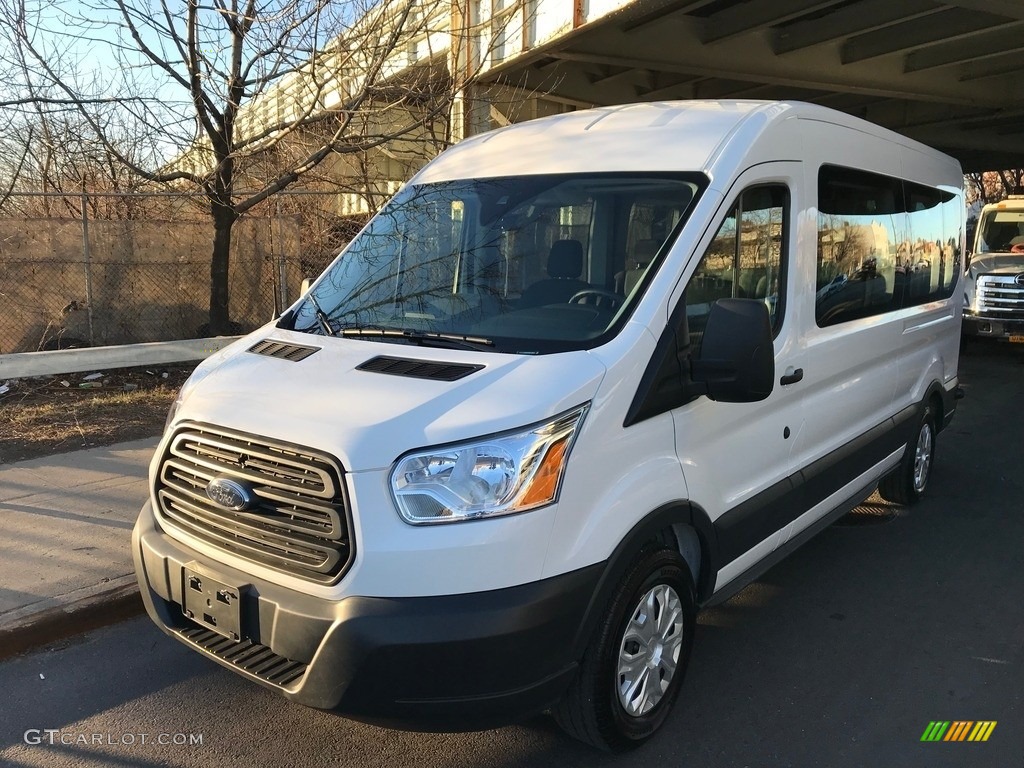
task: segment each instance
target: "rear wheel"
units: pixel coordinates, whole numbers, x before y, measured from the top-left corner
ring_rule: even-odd
[[[605,619],[597,628],[585,653],[578,676],[553,713],[557,722],[569,735],[603,749],[616,752],[638,746],[652,736],[664,722],[680,690],[692,646],[696,614],[694,588],[688,565],[676,551],[655,545],[639,553],[609,605]]]
[[[936,440],[935,412],[932,405],[928,403],[925,407],[919,422],[915,440],[909,443],[898,467],[879,482],[879,494],[884,500],[903,505],[915,504],[923,495],[928,484],[935,456]]]

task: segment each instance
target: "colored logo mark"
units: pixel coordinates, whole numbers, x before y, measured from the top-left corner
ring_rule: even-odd
[[[936,742],[940,741],[957,742],[969,741],[974,742],[988,741],[998,721],[930,721],[920,739],[923,742]]]

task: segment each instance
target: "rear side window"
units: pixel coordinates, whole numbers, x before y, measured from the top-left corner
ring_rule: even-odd
[[[818,249],[815,321],[821,327],[877,315],[951,296],[960,264],[960,234],[962,201],[957,194],[883,175],[833,166],[824,166],[819,170]]]
[[[960,270],[960,227],[963,204],[956,195],[949,192],[907,182],[904,186],[907,204],[909,235],[898,247],[895,300],[902,306],[911,306],[949,297]]]
[[[752,187],[744,191],[732,207],[701,259],[686,289],[687,320],[692,344],[696,345],[702,336],[711,307],[716,300],[723,298],[750,298],[763,300],[769,309],[773,330],[777,333],[782,323],[786,236],[788,225],[789,191],[785,186],[772,184]]]

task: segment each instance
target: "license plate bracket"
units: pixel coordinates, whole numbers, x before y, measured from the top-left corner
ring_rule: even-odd
[[[242,640],[241,621],[241,603],[244,587],[228,584],[186,566],[182,570],[182,609],[185,616],[199,624],[231,640],[238,641]]]

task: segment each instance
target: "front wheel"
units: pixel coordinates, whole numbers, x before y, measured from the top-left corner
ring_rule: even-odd
[[[880,481],[878,490],[881,497],[888,501],[903,505],[915,504],[923,495],[929,481],[935,457],[936,441],[935,413],[932,405],[928,403],[923,410],[918,426],[915,439],[909,443],[898,467]]]
[[[680,690],[692,646],[696,615],[695,592],[688,565],[676,551],[661,546],[642,550],[635,559],[621,585],[611,600],[604,621],[597,627],[583,658],[578,675],[563,699],[553,711],[556,721],[569,735],[605,750],[617,752],[638,746],[652,736],[665,721]]]

